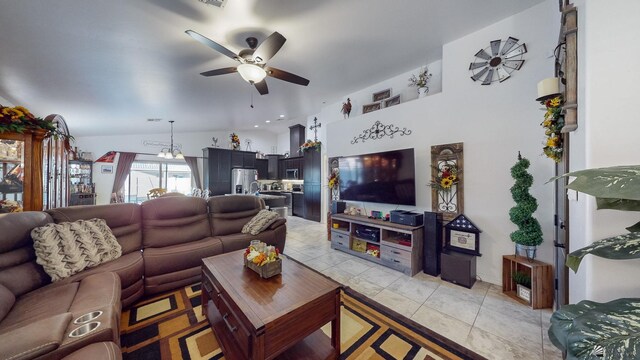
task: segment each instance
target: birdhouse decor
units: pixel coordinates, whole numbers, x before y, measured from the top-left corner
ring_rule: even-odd
[[[479,244],[481,230],[463,214],[461,214],[445,225],[445,247],[447,250],[464,253],[476,256],[481,256],[479,249],[480,249],[480,242]]]

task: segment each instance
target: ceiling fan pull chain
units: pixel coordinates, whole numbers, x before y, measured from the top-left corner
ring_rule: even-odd
[[[253,93],[251,90],[250,94],[251,98],[251,103],[250,108],[254,109],[252,108],[254,108],[253,101]]]

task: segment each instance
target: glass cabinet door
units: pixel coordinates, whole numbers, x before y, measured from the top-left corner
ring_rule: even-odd
[[[0,139],[0,213],[23,211],[24,187],[24,154],[25,142],[18,140],[12,140]]]

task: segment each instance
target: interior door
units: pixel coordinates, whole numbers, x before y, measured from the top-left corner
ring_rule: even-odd
[[[555,191],[554,242],[555,294],[555,309],[568,303],[568,269],[565,264],[569,247],[569,227],[568,218],[569,212],[568,200],[566,190],[567,178],[563,178],[555,182]],[[564,139],[563,144],[564,149],[563,154],[562,161],[556,164],[555,172],[556,176],[564,174],[569,171],[569,132],[562,135]]]

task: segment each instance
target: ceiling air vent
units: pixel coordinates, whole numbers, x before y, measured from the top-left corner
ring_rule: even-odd
[[[210,5],[216,6],[221,8],[225,6],[228,0],[198,0],[201,2]]]

